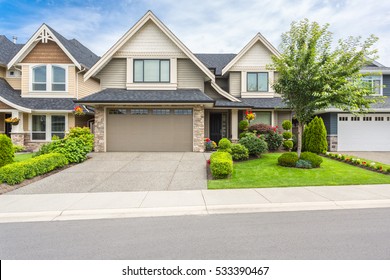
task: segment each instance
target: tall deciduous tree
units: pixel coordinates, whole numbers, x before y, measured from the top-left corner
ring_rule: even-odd
[[[360,37],[351,37],[347,39],[338,41],[337,47],[332,50],[332,34],[328,29],[329,25],[320,26],[317,22],[310,22],[306,19],[299,22],[293,22],[289,31],[283,34],[280,48],[281,56],[273,56],[273,66],[269,66],[280,74],[273,86],[276,92],[280,94],[285,103],[294,111],[298,124],[298,155],[300,155],[302,146],[302,134],[304,126],[313,116],[316,111],[332,107],[351,112],[363,113],[368,111],[371,103],[377,102],[377,98],[367,98],[375,92],[368,84],[362,81],[362,75],[359,71],[362,67],[368,64],[375,58],[376,50],[372,50],[373,45],[378,39],[373,35],[363,41]]]

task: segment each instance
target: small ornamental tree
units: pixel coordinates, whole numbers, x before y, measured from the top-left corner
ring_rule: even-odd
[[[307,127],[304,131],[304,150],[310,152],[318,154],[320,153],[324,153],[326,152],[328,147],[327,138],[327,134],[325,126],[322,118],[316,116],[309,124]]]
[[[345,111],[363,113],[368,111],[370,104],[376,102],[379,98],[365,98],[375,93],[374,89],[366,82],[361,79],[365,75],[359,72],[362,67],[370,63],[375,57],[376,50],[370,50],[373,44],[378,40],[373,34],[363,42],[358,38],[350,37],[345,40],[340,40],[334,50],[331,49],[332,43],[332,34],[328,29],[329,25],[320,26],[317,22],[310,22],[306,19],[299,22],[293,22],[289,31],[283,34],[280,48],[281,54],[272,57],[274,63],[268,67],[279,73],[279,77],[273,85],[274,90],[281,95],[283,100],[295,113],[298,124],[298,141],[297,152],[300,157],[302,145],[302,134],[304,126],[313,116],[316,111],[332,107]]]

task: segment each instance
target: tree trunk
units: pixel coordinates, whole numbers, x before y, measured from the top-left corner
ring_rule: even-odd
[[[304,124],[303,124],[299,122],[298,123],[298,132],[297,147],[297,151],[298,157],[300,157],[302,150],[302,138],[303,134]]]

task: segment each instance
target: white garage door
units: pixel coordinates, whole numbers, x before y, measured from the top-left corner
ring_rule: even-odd
[[[338,151],[390,151],[390,114],[368,114],[364,116],[355,116],[351,114],[338,114]]]

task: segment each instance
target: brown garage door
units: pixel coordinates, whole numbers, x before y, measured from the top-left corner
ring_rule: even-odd
[[[193,124],[192,109],[162,109],[107,109],[107,151],[115,152],[116,151],[193,151]]]

